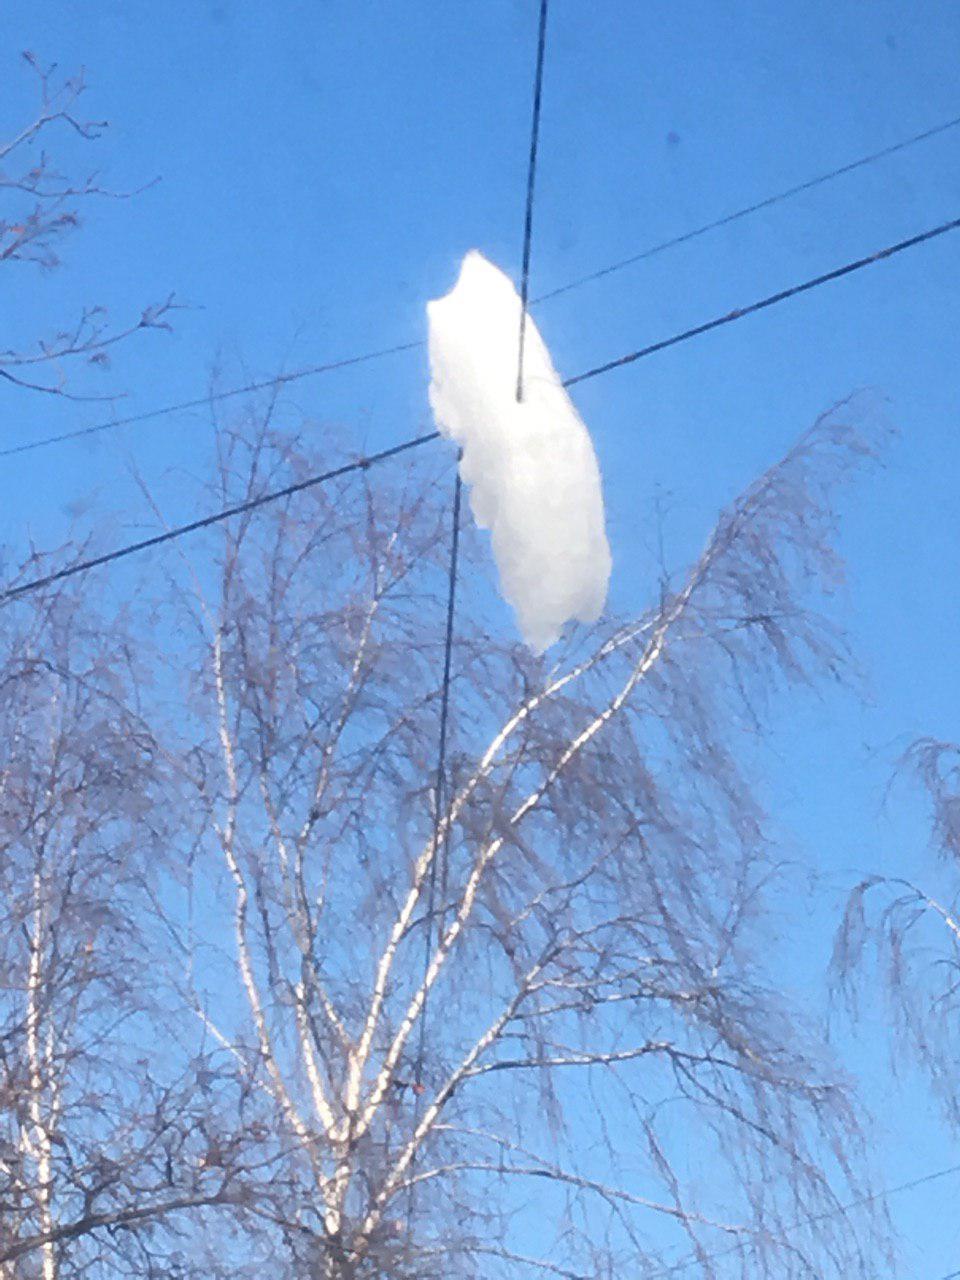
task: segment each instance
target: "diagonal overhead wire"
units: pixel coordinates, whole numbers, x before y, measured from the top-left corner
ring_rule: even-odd
[[[606,362],[565,380],[563,386],[569,387],[626,365],[731,323],[853,273],[960,228],[960,218],[957,218],[801,283],[782,290],[709,321]]]
[[[0,605],[99,566],[108,564],[141,551],[167,543],[186,535],[214,525],[235,516],[258,509],[336,478],[367,469],[373,465],[399,455],[438,438],[440,432],[434,431],[405,441],[376,453],[224,509],[209,515],[103,554],[70,565],[62,569],[11,587],[0,593]]]
[[[246,511],[255,509],[328,480],[360,470],[437,439],[440,432],[434,431],[407,440],[377,453],[243,503],[97,557],[70,566],[55,573],[24,583],[0,593],[0,604],[55,582],[212,525]],[[632,352],[565,380],[563,386],[572,386],[729,324],[744,317],[884,260],[894,255],[960,228],[960,217],[952,220],[809,280]]]
[[[313,365],[297,371],[139,413],[111,419],[88,427],[67,431],[0,449],[0,458],[15,456],[53,445],[93,436],[115,429],[157,419],[169,414],[202,407],[231,398],[290,383],[346,367],[421,348],[425,345],[423,339],[409,342],[327,363]],[[795,186],[774,194],[725,216],[653,246],[637,254],[570,282],[531,300],[529,305],[535,305],[708,233],[819,185],[866,166],[959,126],[960,115],[915,135]]]
[[[637,253],[573,280],[535,298],[534,303],[540,303],[576,289],[703,236],[798,195],[879,161],[960,126],[960,115],[948,120],[905,139],[769,196],[681,234],[669,238]]]
[[[414,350],[424,345],[423,341],[414,341],[326,363],[317,364],[286,374],[279,374],[269,378],[158,408],[110,420],[40,439],[0,449],[0,458],[26,453],[48,446],[92,436],[118,428],[148,421],[174,413],[203,407],[235,397],[277,387],[329,372],[372,361],[393,354]]]

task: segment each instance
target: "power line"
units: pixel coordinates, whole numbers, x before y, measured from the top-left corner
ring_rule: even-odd
[[[449,821],[441,833],[446,766],[446,749],[449,711],[462,489],[461,471],[458,465],[455,481],[441,696],[438,753],[435,776],[432,856],[429,870],[422,977],[423,999],[419,1016],[418,1043],[414,1069],[415,1093],[413,1126],[414,1134],[419,1126],[422,1079],[426,1044],[429,998],[427,982],[433,949],[434,921],[436,910],[438,867],[442,863],[441,885],[445,899],[448,876]],[[539,16],[533,97],[533,108],[527,178],[524,226],[520,318],[516,394],[518,403],[523,399],[523,360],[532,240],[534,194],[541,108],[548,0],[541,0]],[[412,1231],[416,1188],[415,1182],[411,1181],[408,1196],[408,1225]],[[438,946],[443,934],[443,912],[437,933]],[[415,1167],[417,1152],[414,1147],[410,1168]]]
[[[925,243],[960,227],[960,218],[957,218],[802,283],[780,291],[760,300],[699,325],[602,364],[565,380],[563,386],[568,387],[621,367],[710,331],[729,324],[781,302],[843,277],[916,246]]]
[[[954,128],[960,125],[960,115],[947,121],[794,186],[774,194],[691,230],[658,243],[636,254],[608,265],[541,295],[532,301],[536,304],[551,299],[698,238],[762,210],[883,159]]]
[[[458,572],[460,527],[462,500],[462,479],[458,468],[455,479],[445,635],[439,731],[438,754],[435,776],[434,856],[429,877],[425,971],[429,963],[437,884],[437,863],[441,863],[441,890],[445,893],[447,885],[447,856],[449,844],[449,826],[445,829],[442,841],[440,835],[446,768],[446,759],[455,610]],[[421,1084],[425,1030],[425,1018],[421,1018],[416,1080]],[[422,1010],[426,1015],[426,998]]]
[[[423,1067],[425,1058],[429,993],[426,986],[433,946],[433,928],[436,906],[438,863],[444,863],[441,877],[442,891],[446,893],[447,877],[447,864],[450,830],[448,824],[441,834],[446,766],[446,752],[450,695],[462,493],[462,480],[458,469],[455,480],[444,649],[440,712],[438,750],[434,786],[434,815],[431,864],[429,869],[423,964],[424,997],[420,1012],[417,1049],[413,1077],[415,1087],[413,1129],[415,1133],[419,1124],[423,1089]],[[415,1201],[416,1184],[411,1180],[408,1193],[408,1220],[412,1223]],[[416,1165],[416,1149],[411,1164],[411,1172]],[[438,938],[442,935],[442,915]]]
[[[13,456],[56,444],[91,436],[121,427],[140,423],[178,412],[202,407],[231,398],[290,383],[306,378],[381,358],[393,354],[414,350],[424,345],[423,341],[414,341],[322,364],[315,365],[287,374],[280,374],[268,379],[252,382],[245,385],[155,409],[119,418],[0,450],[0,458]]]
[[[887,1199],[891,1196],[915,1189],[960,1172],[960,1163],[948,1167],[877,1192],[868,1194],[836,1207],[795,1221],[787,1227],[785,1231],[794,1231],[847,1213],[858,1208]],[[740,1251],[744,1247],[741,1242],[714,1252],[690,1258],[650,1274],[647,1280],[656,1280],[679,1273],[702,1261],[713,1261]],[[953,1280],[960,1272],[955,1272],[941,1280]]]
[[[419,1016],[418,1043],[414,1069],[415,1091],[413,1127],[415,1133],[419,1124],[427,1030],[429,995],[427,980],[432,955],[437,891],[438,867],[442,862],[441,884],[445,898],[448,876],[449,822],[441,833],[446,765],[446,751],[449,709],[462,490],[461,470],[458,464],[455,482],[442,681],[438,751],[434,791],[434,819],[432,853],[429,871],[422,978],[424,994]],[[541,0],[539,16],[533,97],[533,108],[527,178],[524,226],[520,318],[516,394],[518,403],[523,399],[523,360],[532,240],[534,194],[541,108],[548,0]],[[408,1196],[408,1224],[412,1230],[416,1184],[411,1180]],[[442,914],[437,943],[443,937]],[[412,1154],[411,1169],[416,1165],[416,1147]]]
[[[0,605],[72,576],[126,557],[135,553],[167,543],[187,534],[209,527],[237,515],[252,511],[330,480],[362,470],[438,438],[440,432],[434,431],[408,440],[381,451],[293,484],[232,506],[207,516],[101,555],[70,565],[65,568],[7,589],[0,594]]]
[[[548,0],[541,0],[539,17],[537,51],[534,80],[533,109],[527,183],[522,261],[520,318],[516,399],[519,403],[523,397],[523,366],[529,287],[529,279],[536,166],[538,150],[547,19],[548,15]]]
[[[368,457],[171,530],[10,589],[0,594],[0,603],[73,575],[209,526],[242,512],[254,509],[322,482],[369,466],[436,439],[441,433],[434,431],[405,441]],[[565,380],[563,386],[571,386],[641,359],[727,324],[779,302],[844,276],[960,227],[958,218],[798,285],[657,342]]]
[[[59,444],[142,422],[233,398],[339,369],[407,351],[414,351],[425,346],[424,340],[420,339],[415,342],[407,342],[320,365],[312,365],[291,374],[280,374],[270,378],[202,396],[141,413],[134,413],[73,431],[67,431],[0,450],[0,458],[6,458]],[[562,285],[531,300],[532,307],[607,275],[699,237],[791,197],[870,164],[957,127],[960,122],[960,115],[941,124],[864,156],[859,159],[780,192],[685,233],[662,242],[592,273]]]
[[[111,430],[152,420],[170,414],[204,406],[242,395],[248,394],[394,354],[419,349],[425,345],[424,340],[417,340],[331,362],[312,366],[293,372],[144,412],[113,419],[88,427],[61,433],[0,450],[0,458],[15,456],[49,446],[96,435]],[[784,191],[775,194],[726,216],[653,246],[633,256],[570,282],[531,300],[530,305],[535,305],[640,261],[682,244],[823,183],[865,166],[956,127],[960,122],[960,115],[904,140]]]

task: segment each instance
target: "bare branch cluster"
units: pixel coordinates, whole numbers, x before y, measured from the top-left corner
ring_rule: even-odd
[[[46,67],[30,52],[22,55],[37,84],[37,106],[31,117],[6,141],[0,140],[0,264],[38,267],[46,273],[61,265],[63,244],[81,225],[81,207],[91,199],[125,200],[138,192],[112,191],[102,185],[95,171],[77,179],[62,171],[47,148],[55,142],[67,151],[72,140],[93,144],[107,127],[107,121],[88,119],[79,108],[86,88],[83,72],[71,77],[59,77],[56,66]],[[0,380],[17,387],[78,400],[100,400],[112,398],[101,393],[77,391],[68,385],[70,366],[108,368],[113,349],[138,331],[170,329],[170,318],[177,305],[172,294],[162,301],[144,308],[135,319],[125,324],[112,324],[104,307],[97,305],[85,307],[77,318],[52,334],[25,345],[0,347]]]
[[[960,1006],[960,884],[956,868],[960,853],[960,747],[951,742],[924,737],[913,744],[900,761],[898,773],[920,787],[929,800],[933,848],[939,857],[922,883],[901,876],[867,875],[850,893],[834,949],[834,974],[854,1013],[858,1011],[861,985],[875,974],[880,974],[897,1034],[895,1048],[905,1047],[926,1073],[947,1120],[954,1129],[960,1128],[960,1088],[955,1067],[960,1047],[956,1016]]]

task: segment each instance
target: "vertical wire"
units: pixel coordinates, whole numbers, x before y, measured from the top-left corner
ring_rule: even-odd
[[[441,886],[445,895],[448,878],[449,825],[441,831],[448,728],[457,578],[458,573],[462,482],[458,465],[455,482],[448,585],[437,765],[434,783],[434,817],[431,864],[429,873],[422,978],[425,983],[429,971],[433,942],[438,870],[438,864],[442,863]],[[425,991],[419,1019],[418,1040],[413,1083],[414,1089],[413,1130],[415,1134],[420,1119],[423,1088],[423,1067],[425,1057],[429,993]],[[411,1182],[408,1193],[407,1224],[412,1224],[415,1204],[415,1184]],[[417,1154],[415,1149],[410,1166],[411,1179],[415,1171]]]
[[[530,148],[528,167],[521,284],[521,307],[518,352],[518,366],[516,392],[516,401],[523,402],[523,367],[528,299],[536,168],[538,149],[542,94],[542,88],[548,6],[548,0],[541,0],[540,8]]]

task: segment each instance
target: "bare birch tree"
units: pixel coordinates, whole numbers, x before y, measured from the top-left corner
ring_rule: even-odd
[[[247,1176],[240,1221],[274,1243],[274,1274],[338,1277],[719,1275],[848,1277],[871,1274],[868,1248],[843,1200],[861,1189],[859,1128],[846,1082],[762,963],[766,908],[782,876],[756,776],[767,701],[844,674],[844,643],[815,603],[840,572],[833,548],[835,485],[870,456],[855,404],[837,406],[723,513],[692,568],[661,583],[655,604],[631,620],[609,619],[538,661],[485,625],[484,547],[467,526],[456,625],[447,780],[436,809],[434,789],[449,519],[449,479],[425,478],[422,460],[397,485],[383,469],[312,490],[226,525],[213,572],[203,543],[185,552],[169,626],[178,676],[190,673],[176,754],[190,763],[194,840],[186,906],[167,915],[181,969],[182,1000],[223,1072],[247,1083],[243,1135],[261,1144],[270,1179]],[[222,432],[217,500],[226,503],[319,470],[332,461],[268,427]]]
[[[74,1277],[171,1274],[156,1269],[159,1252],[169,1261],[177,1227],[169,1216],[236,1196],[229,1169],[206,1158],[220,1119],[202,1089],[205,1060],[185,1057],[162,1037],[172,1024],[157,981],[154,901],[172,842],[161,751],[138,710],[142,642],[131,639],[123,615],[110,619],[85,607],[81,592],[59,591],[0,613],[0,1210],[0,1276],[59,1280]]]

